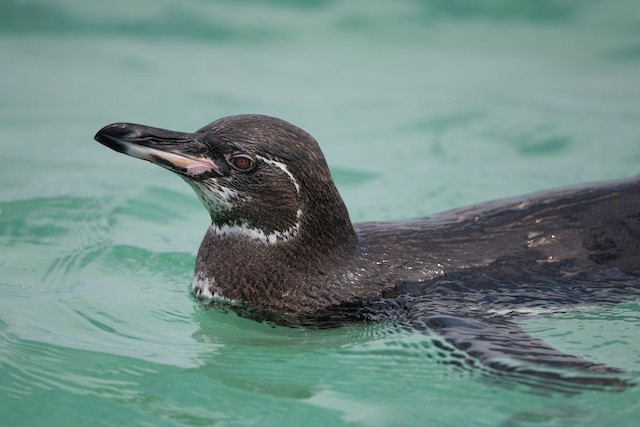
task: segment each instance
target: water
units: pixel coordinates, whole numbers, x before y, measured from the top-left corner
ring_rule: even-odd
[[[636,2],[490,1],[284,1],[116,1],[100,2],[28,0],[0,3],[0,331],[0,425],[356,425],[379,426],[444,425],[635,425],[640,414],[640,387],[617,393],[589,391],[570,396],[513,384],[495,385],[480,371],[459,371],[444,363],[426,337],[384,324],[320,331],[274,327],[203,307],[188,294],[195,252],[208,223],[206,214],[188,186],[161,168],[116,154],[91,141],[100,126],[115,121],[137,122],[179,130],[194,130],[216,118],[233,113],[252,112],[279,116],[311,132],[321,143],[354,220],[410,218],[484,200],[580,182],[629,176],[640,173],[640,11]],[[640,304],[634,302],[520,320],[530,333],[569,353],[626,370],[628,377],[640,382]]]

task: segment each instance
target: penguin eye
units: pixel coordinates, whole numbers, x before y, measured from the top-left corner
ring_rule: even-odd
[[[251,169],[254,165],[254,160],[250,156],[243,154],[239,154],[230,158],[229,161],[230,165],[239,171],[247,171]]]

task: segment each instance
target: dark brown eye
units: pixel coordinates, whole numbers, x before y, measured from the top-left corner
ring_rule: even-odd
[[[240,171],[247,171],[252,168],[253,164],[253,160],[249,157],[245,155],[238,155],[230,159],[230,162],[232,166],[236,169]]]

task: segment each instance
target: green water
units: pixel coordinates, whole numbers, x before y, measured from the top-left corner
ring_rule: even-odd
[[[311,1],[80,1],[12,0],[0,2],[0,425],[70,425],[443,426],[635,426],[640,416],[640,386],[618,393],[588,391],[570,396],[508,384],[496,385],[479,372],[457,371],[443,362],[426,337],[383,325],[316,331],[273,327],[202,307],[188,294],[196,249],[208,224],[207,215],[188,186],[164,169],[113,152],[92,141],[93,134],[106,123],[126,121],[191,131],[223,115],[248,112],[279,116],[313,133],[323,148],[354,221],[415,217],[475,202],[579,182],[640,174],[640,6],[634,1],[493,0]],[[640,303],[630,303],[528,319],[521,324],[532,334],[571,354],[624,369],[628,378],[640,383]]]

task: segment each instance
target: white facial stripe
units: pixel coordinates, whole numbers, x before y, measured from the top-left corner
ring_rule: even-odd
[[[195,190],[197,194],[201,199],[206,208],[211,212],[219,211],[222,208],[232,208],[233,206],[232,199],[242,199],[238,192],[225,186],[219,184],[216,178],[199,181],[186,180]],[[243,199],[248,200],[247,195]]]
[[[259,228],[253,227],[245,220],[238,218],[238,223],[231,225],[227,224],[221,225],[213,223],[210,228],[215,235],[223,237],[228,236],[244,236],[252,240],[271,245],[286,242],[295,237],[299,232],[303,210],[298,209],[296,213],[296,222],[286,230],[267,232]],[[219,177],[201,181],[185,180],[193,187],[205,206],[212,214],[221,210],[233,210],[234,202],[250,202],[250,197],[219,183]],[[274,166],[281,170],[288,176],[298,193],[300,193],[300,185],[284,163],[266,158],[262,156],[255,157],[269,165]]]
[[[259,159],[265,163],[275,166],[282,170],[290,179],[295,187],[299,195],[300,192],[300,188],[299,184],[293,175],[288,169],[284,163],[266,158],[262,156],[257,155],[256,158]]]
[[[299,208],[296,214],[296,222],[294,225],[283,231],[277,231],[266,233],[263,230],[250,226],[245,222],[238,225],[229,225],[227,224],[220,226],[216,224],[212,224],[210,228],[213,233],[219,236],[244,236],[263,243],[271,245],[288,241],[293,238],[298,234],[300,227],[300,221],[302,216],[302,212]]]
[[[235,198],[239,198],[239,193],[235,190],[231,189],[227,187],[218,185],[216,181],[212,180],[207,180],[209,181],[204,181],[207,186],[207,189],[216,194],[221,201],[228,202]]]

